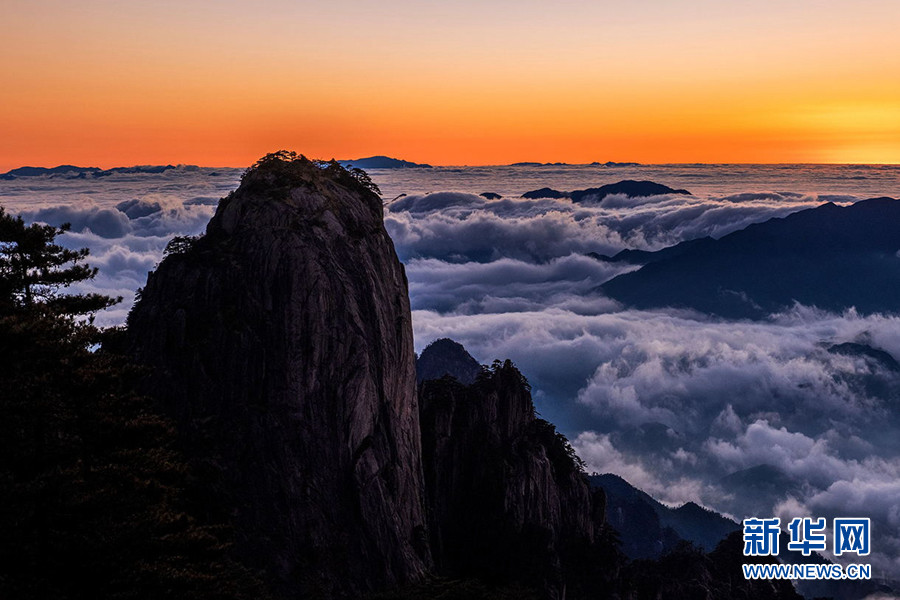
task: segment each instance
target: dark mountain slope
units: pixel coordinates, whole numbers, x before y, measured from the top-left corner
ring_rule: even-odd
[[[690,240],[656,251],[651,251],[632,249],[624,249],[612,256],[602,255],[591,251],[587,255],[597,260],[608,262],[623,262],[635,264],[648,264],[652,262],[657,262],[681,255],[692,249],[699,251],[710,248],[717,241],[710,237],[705,237],[697,239]]]
[[[680,540],[688,541],[707,551],[711,551],[731,533],[739,529],[739,524],[717,513],[690,502],[674,509],[664,505],[618,476],[610,474],[592,475],[589,479],[592,487],[603,489],[606,494],[608,522],[622,534],[624,552],[631,558],[642,558],[657,557],[675,548]]]
[[[645,266],[637,271],[621,275],[602,285],[604,292],[628,305],[640,308],[683,307],[732,318],[760,318],[798,302],[837,312],[853,306],[863,313],[900,311],[900,201],[889,198],[877,198],[842,208],[831,203],[751,226],[712,242],[684,242],[691,247],[663,250],[671,256],[658,260],[644,257]]]

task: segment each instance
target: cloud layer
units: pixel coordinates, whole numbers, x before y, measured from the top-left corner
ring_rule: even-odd
[[[610,255],[626,247],[654,250],[686,240],[708,236],[719,237],[753,223],[821,204],[823,200],[815,196],[781,193],[759,193],[712,198],[676,195],[666,195],[632,199],[621,195],[608,196],[600,203],[575,204],[568,200],[505,198],[491,201],[474,194],[458,192],[440,192],[407,196],[389,203],[385,224],[396,244],[402,260],[430,258],[453,262],[490,262],[504,257],[539,263],[573,253],[595,252]]]

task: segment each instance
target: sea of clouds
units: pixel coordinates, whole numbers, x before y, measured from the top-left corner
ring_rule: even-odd
[[[385,224],[408,271],[417,350],[441,336],[458,340],[481,362],[510,357],[531,381],[538,410],[567,434],[591,471],[616,473],[665,502],[676,503],[692,500],[734,516],[870,517],[873,521],[873,562],[880,573],[900,578],[900,368],[888,358],[900,359],[900,318],[829,313],[800,305],[763,321],[728,321],[682,310],[633,311],[604,296],[597,286],[635,265],[600,261],[588,253],[611,255],[625,248],[655,250],[681,241],[707,236],[718,237],[752,224],[831,201],[845,204],[874,194],[843,181],[832,194],[815,189],[787,171],[772,186],[760,187],[757,181],[732,180],[729,190],[709,186],[691,196],[607,197],[603,201],[575,204],[567,200],[525,200],[511,194],[498,200],[487,200],[477,192],[509,189],[510,170],[467,185],[463,168],[447,184],[464,191],[416,193],[413,172],[374,174],[389,198],[404,185],[414,192],[385,203]],[[44,178],[0,183],[0,204],[29,220],[73,226],[62,239],[66,246],[91,248],[91,263],[100,270],[90,289],[126,299],[98,319],[104,326],[122,323],[132,300],[172,236],[202,233],[218,199],[237,185],[239,171],[203,169],[162,174],[114,175],[97,181]],[[887,353],[852,354],[833,348],[849,342]],[[740,477],[763,464],[776,483]],[[670,182],[658,168],[654,180],[682,188],[674,171]],[[552,188],[574,190],[570,172],[565,182],[544,181]],[[592,175],[582,188],[612,182]]]

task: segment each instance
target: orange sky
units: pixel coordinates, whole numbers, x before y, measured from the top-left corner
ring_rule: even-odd
[[[14,1],[6,1],[0,33],[0,172],[24,164],[49,166],[64,163],[92,166],[174,163],[245,166],[266,152],[286,148],[327,159],[384,154],[432,164],[494,164],[518,161],[763,162],[900,162],[900,3],[895,0],[759,0],[643,0],[636,3],[512,1],[347,0],[337,3],[268,0],[254,3],[229,1]]]

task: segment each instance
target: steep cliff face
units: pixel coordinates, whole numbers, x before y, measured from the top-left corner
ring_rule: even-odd
[[[431,514],[430,531],[433,551],[438,571],[454,577],[474,577],[497,584],[516,582],[541,591],[549,598],[564,598],[572,565],[566,563],[577,547],[587,557],[596,536],[604,526],[602,490],[592,500],[591,491],[567,443],[548,422],[536,418],[527,382],[509,361],[486,370],[468,387],[449,377],[424,382],[420,389],[423,446],[426,486]]]
[[[128,320],[133,355],[152,369],[147,387],[175,418],[188,452],[207,474],[216,503],[232,513],[238,529],[237,549],[246,561],[265,569],[285,595],[341,597],[416,579],[431,565],[425,530],[414,356],[406,276],[382,223],[382,203],[364,175],[290,156],[269,156],[246,173],[238,190],[221,202],[202,239],[179,242],[151,276]]]

